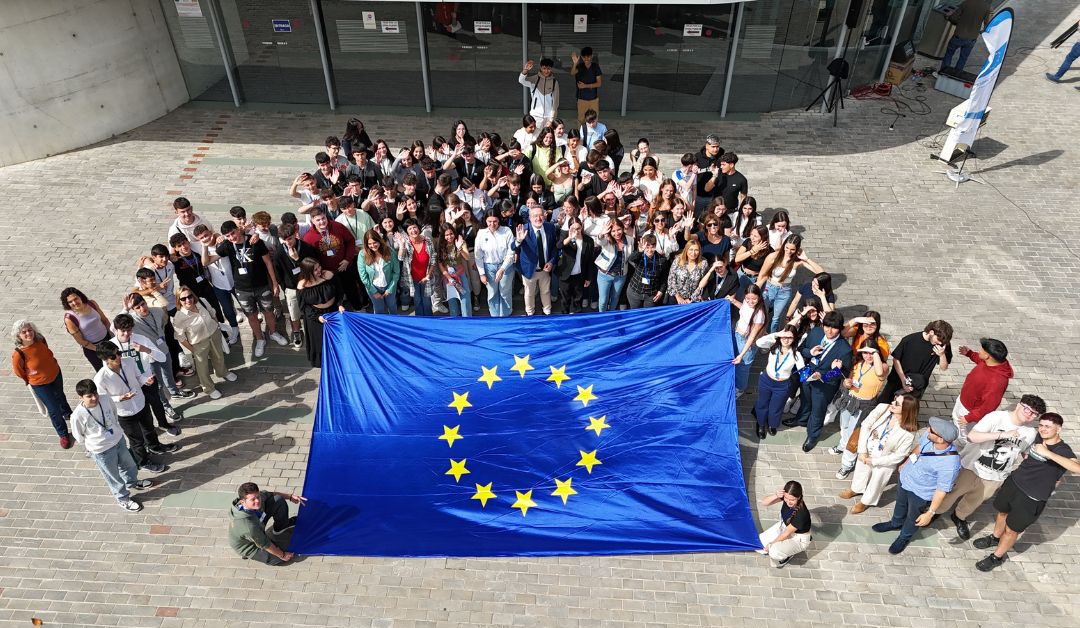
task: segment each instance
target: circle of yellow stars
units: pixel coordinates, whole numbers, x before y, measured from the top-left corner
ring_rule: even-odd
[[[570,497],[579,493],[572,485],[572,476],[565,479],[554,478],[555,489],[550,495],[560,498],[565,506]],[[515,490],[515,500],[510,507],[520,510],[524,518],[530,508],[537,506],[532,489],[524,492]],[[474,482],[476,492],[470,498],[479,502],[484,509],[490,499],[499,499],[492,488],[493,482],[482,484]],[[597,449],[590,452],[579,450],[580,459],[575,466],[582,467],[591,475],[594,467],[603,464],[597,457]],[[455,483],[460,483],[462,476],[472,474],[466,467],[467,458],[457,460],[450,458],[450,468],[444,474],[454,477]],[[499,365],[490,367],[481,366],[482,375],[476,380],[486,384],[490,391],[495,384],[504,380],[498,374]],[[563,383],[572,379],[566,372],[567,365],[557,366],[548,366],[550,373],[545,381],[553,382],[558,390]],[[514,355],[514,365],[509,369],[523,379],[526,373],[536,369],[530,363],[531,355],[520,356]],[[453,426],[443,425],[443,433],[437,438],[444,441],[451,450],[456,441],[464,439],[460,432],[460,424]],[[583,408],[587,408],[590,402],[598,399],[591,384],[586,387],[576,384],[577,394],[572,400],[581,402]],[[465,409],[474,406],[468,401],[469,392],[462,393],[452,392],[453,400],[447,407],[454,408],[460,417]],[[604,429],[610,428],[605,416],[589,417],[589,424],[583,428],[592,431],[599,437]]]

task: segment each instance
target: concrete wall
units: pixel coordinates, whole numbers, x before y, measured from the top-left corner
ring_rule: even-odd
[[[158,0],[1,0],[0,5],[0,165],[18,163],[81,147],[129,130],[163,115],[188,101],[188,94]]]

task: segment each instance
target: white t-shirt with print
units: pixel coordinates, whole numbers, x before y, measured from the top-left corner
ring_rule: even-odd
[[[1004,481],[1015,467],[1021,462],[1020,456],[1030,448],[1037,435],[1037,430],[1030,425],[1016,426],[1012,421],[1012,411],[1000,410],[986,415],[972,427],[971,432],[990,433],[1000,433],[1015,430],[1019,433],[1016,438],[991,441],[980,443],[969,442],[961,454],[962,465],[976,473],[980,478],[990,481]]]

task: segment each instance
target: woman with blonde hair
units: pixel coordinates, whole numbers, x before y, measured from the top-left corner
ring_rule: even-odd
[[[45,338],[34,324],[27,320],[17,320],[12,327],[11,336],[14,346],[12,357],[12,372],[22,380],[45,408],[48,415],[59,438],[61,448],[66,449],[72,447],[72,439],[66,423],[72,412],[64,391],[62,371]]]
[[[910,453],[915,443],[920,405],[919,399],[910,394],[901,392],[895,396],[890,404],[880,404],[862,421],[856,454],[845,453],[845,461],[850,457],[856,458],[851,487],[842,491],[839,495],[843,500],[859,496],[851,510],[852,514],[858,514],[877,504],[895,469]],[[845,477],[838,472],[838,479]]]
[[[702,291],[705,284],[704,280],[709,268],[701,254],[701,246],[696,236],[691,236],[671,267],[668,274],[668,291],[669,303],[685,304],[702,300]],[[662,254],[658,246],[657,251]]]

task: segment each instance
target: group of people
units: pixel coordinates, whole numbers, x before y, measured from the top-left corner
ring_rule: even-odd
[[[15,322],[12,364],[51,420],[64,449],[82,441],[123,509],[140,510],[130,491],[151,487],[138,471],[162,472],[162,457],[180,446],[159,441],[158,428],[177,438],[182,415],[170,403],[195,396],[182,379],[193,376],[210,399],[220,399],[217,379],[234,382],[223,356],[238,344],[241,321],[251,327],[253,358],[263,357],[267,341],[305,348],[312,367],[321,366],[325,317],[339,311],[471,317],[485,307],[489,316],[510,316],[516,291],[523,293],[525,315],[550,314],[558,303],[563,314],[727,300],[732,308],[736,396],[748,392],[751,364],[763,356],[753,411],[761,442],[784,425],[806,427],[803,451],[815,449],[828,422],[839,422],[840,443],[829,452],[842,457],[836,478],[852,480],[842,499],[856,498],[855,515],[875,506],[897,467],[901,479],[893,517],[875,530],[901,530],[889,551],[902,552],[917,527],[956,504],[952,518],[962,539],[970,536],[967,519],[994,491],[999,517],[993,533],[975,545],[996,550],[978,568],[997,567],[1018,535],[1037,518],[1062,472],[1080,467],[1059,433],[1063,420],[1034,395],[1025,395],[1013,411],[998,411],[1012,372],[1003,342],[982,338],[979,349],[958,349],[976,365],[964,383],[951,420],[932,418],[927,432],[917,435],[920,401],[934,371],[950,367],[953,328],[937,319],[890,348],[875,310],[847,320],[837,309],[832,276],[808,255],[785,210],[762,217],[735,154],[722,148],[715,134],[674,163],[663,163],[643,137],[628,148],[589,105],[580,110],[580,126],[559,120],[549,61],[542,59],[537,76],[527,62],[519,81],[534,88],[533,109],[508,141],[494,131],[472,132],[462,119],[428,144],[418,140],[394,153],[382,138],[372,141],[361,120],[349,119],[342,137],[327,137],[311,171],[298,174],[288,192],[299,204],[275,223],[270,215],[236,206],[217,228],[198,215],[188,198],[176,197],[166,239],[141,257],[118,314],[110,319],[102,305],[73,286],[61,292],[65,329],[82,349],[95,374],[74,386],[81,403],[73,410],[68,403],[61,370],[44,336],[30,320]],[[783,503],[780,522],[762,534],[763,549],[779,567],[810,544],[811,517],[794,480],[763,503]],[[248,528],[268,516],[255,502],[301,501],[300,496],[268,494],[245,484],[231,513]],[[287,552],[246,534],[242,554],[266,562],[287,562]],[[278,531],[292,525],[276,511]],[[796,288],[800,268],[811,276]]]

